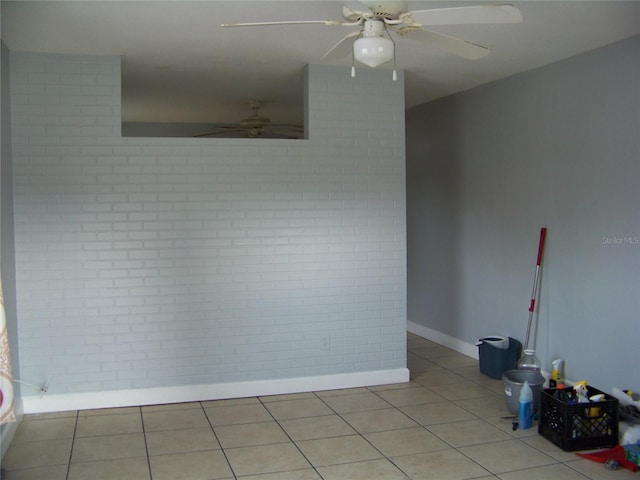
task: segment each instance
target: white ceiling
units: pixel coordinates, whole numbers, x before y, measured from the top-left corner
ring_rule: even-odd
[[[235,122],[249,113],[248,99],[260,99],[265,103],[262,112],[280,123],[302,123],[302,71],[305,64],[319,62],[324,53],[354,28],[319,25],[298,25],[240,28],[221,28],[220,23],[285,20],[341,20],[342,4],[358,10],[365,9],[358,1],[270,1],[266,0],[134,1],[60,1],[2,0],[2,38],[9,50],[83,54],[114,54],[122,56],[123,120],[150,122]],[[640,34],[640,1],[554,1],[510,1],[523,12],[523,24],[473,25],[433,27],[438,31],[490,47],[494,53],[479,60],[467,60],[403,39],[396,40],[397,67],[405,70],[406,106],[410,107],[507,76],[541,66],[636,35]],[[488,2],[448,1],[408,1],[410,10],[484,4]],[[345,75],[349,75],[350,59],[345,62]]]

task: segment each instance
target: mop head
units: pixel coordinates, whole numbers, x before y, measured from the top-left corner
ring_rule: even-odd
[[[634,472],[638,471],[638,465],[626,459],[625,448],[619,445],[618,445],[612,448],[596,452],[586,453],[577,453],[578,456],[594,461],[605,464],[608,469],[616,469],[616,465],[626,468]]]

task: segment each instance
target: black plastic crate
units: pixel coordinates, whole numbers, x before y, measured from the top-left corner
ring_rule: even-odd
[[[591,386],[587,386],[588,397],[599,394],[605,394],[604,400],[598,402],[582,403],[575,403],[574,399],[568,398],[567,392],[572,392],[572,389],[543,389],[541,396],[540,418],[538,428],[539,433],[565,451],[575,451],[611,447],[618,444],[618,400],[614,397],[603,392]]]

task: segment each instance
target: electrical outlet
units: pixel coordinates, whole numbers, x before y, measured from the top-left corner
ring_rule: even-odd
[[[320,341],[320,349],[323,350],[329,350],[331,346],[331,339],[329,335],[322,337]]]

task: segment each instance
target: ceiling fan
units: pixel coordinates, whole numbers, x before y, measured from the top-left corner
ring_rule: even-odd
[[[258,100],[250,100],[249,105],[252,111],[251,115],[242,119],[236,124],[218,124],[213,126],[214,130],[203,134],[195,135],[195,137],[207,137],[240,136],[250,138],[272,138],[295,139],[302,138],[304,131],[303,127],[299,125],[277,124],[272,124],[270,118],[261,115],[259,111],[262,105],[262,101]]]
[[[346,35],[323,56],[323,60],[344,58],[353,53],[353,59],[372,67],[376,67],[395,59],[394,50],[395,44],[389,30],[400,37],[415,40],[467,59],[479,59],[491,53],[490,48],[475,43],[423,28],[425,26],[477,24],[520,23],[523,19],[520,10],[509,4],[454,7],[409,11],[407,1],[360,1],[369,10],[360,12],[344,5],[342,13],[344,20],[317,20],[284,21],[222,24],[223,27],[234,27],[300,24],[323,24],[329,26],[360,27]],[[352,65],[352,76],[356,75]]]

